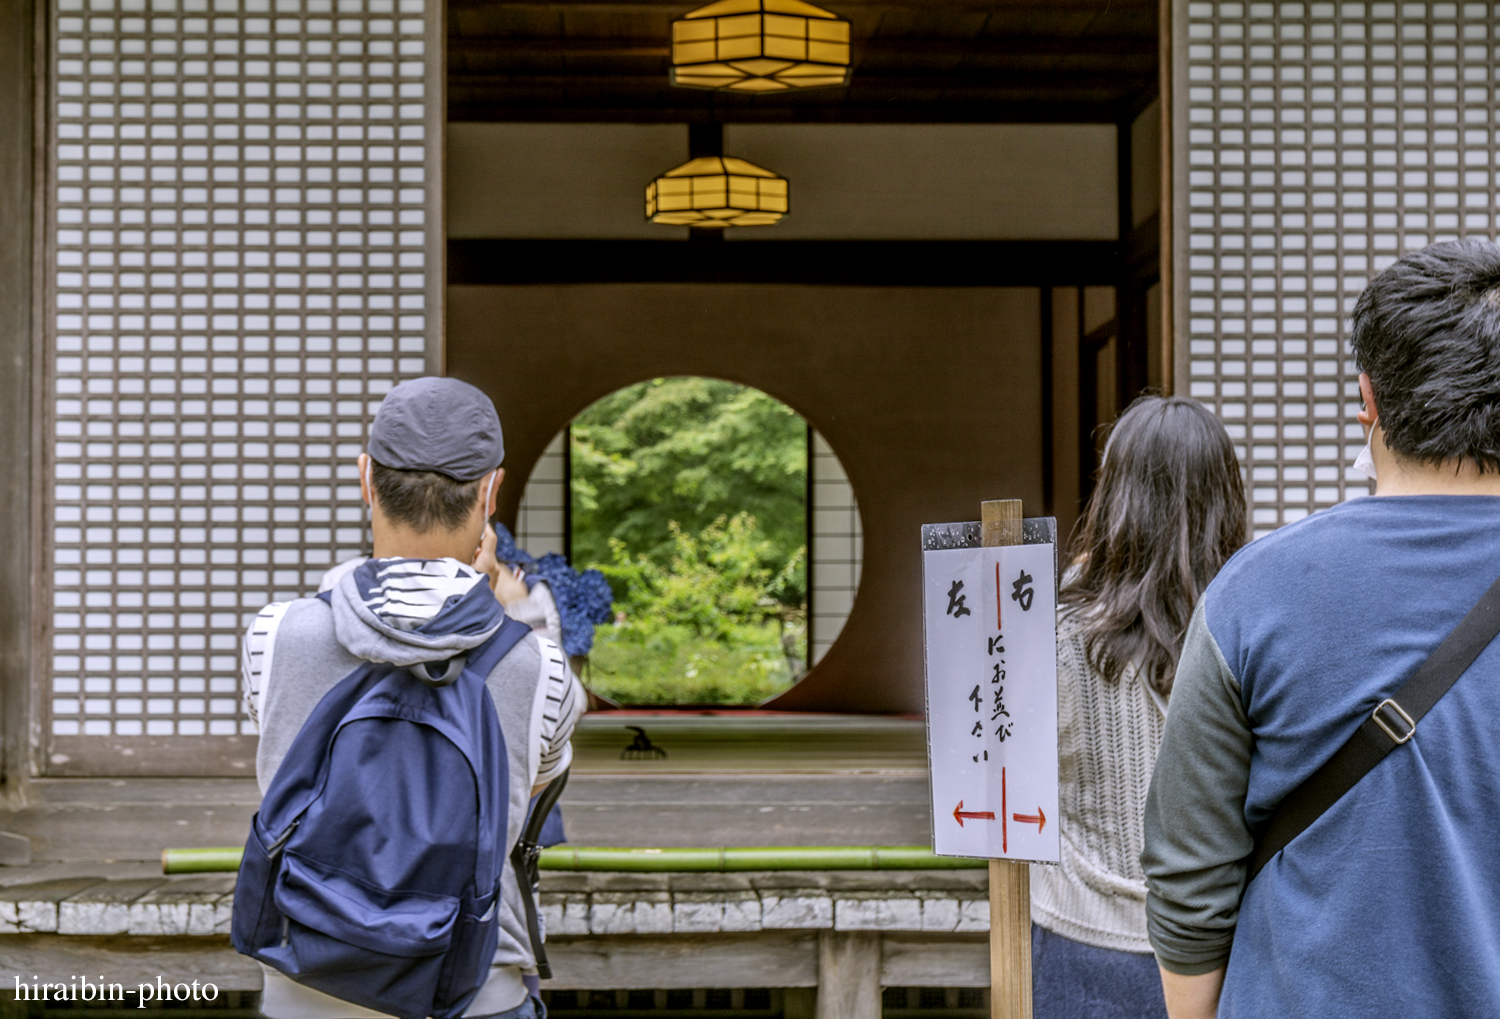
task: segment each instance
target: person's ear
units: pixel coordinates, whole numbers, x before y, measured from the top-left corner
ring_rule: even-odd
[[[498,493],[504,478],[505,472],[503,468],[497,468],[493,473],[493,478],[488,487],[488,495],[485,507],[485,519],[488,520],[493,517],[496,511],[498,500]]]
[[[357,467],[359,476],[362,501],[368,506],[374,507],[374,499],[373,484],[370,476],[372,460],[367,453],[361,453],[357,460]]]
[[[1368,374],[1361,372],[1358,382],[1362,405],[1356,416],[1358,420],[1365,429],[1367,433],[1378,424],[1378,410]]]

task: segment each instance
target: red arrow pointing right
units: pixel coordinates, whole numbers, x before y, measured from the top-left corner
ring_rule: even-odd
[[[1025,824],[1037,824],[1039,833],[1044,829],[1046,819],[1042,808],[1038,807],[1037,813],[1033,815],[1014,813],[1011,816],[1014,821]]]
[[[986,820],[993,821],[997,817],[993,811],[963,811],[963,802],[961,799],[958,803],[953,815],[960,826],[963,827],[965,818],[973,820]]]

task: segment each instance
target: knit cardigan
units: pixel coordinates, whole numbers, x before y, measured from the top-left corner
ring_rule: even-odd
[[[1145,914],[1146,885],[1139,859],[1143,845],[1143,814],[1154,763],[1162,741],[1167,703],[1130,665],[1117,682],[1109,682],[1088,664],[1086,642],[1075,610],[1065,610],[1059,621],[1057,650],[1059,734],[1060,865],[1031,867],[1031,917],[1036,924],[1062,936],[1097,947],[1130,952],[1150,953]]]

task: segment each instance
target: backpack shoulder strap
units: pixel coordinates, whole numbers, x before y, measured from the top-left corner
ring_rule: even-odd
[[[1301,832],[1305,830],[1394,749],[1412,739],[1418,723],[1500,633],[1500,579],[1496,580],[1454,629],[1395,694],[1379,703],[1339,750],[1279,803],[1257,834],[1256,845],[1248,860],[1248,882]]]
[[[321,769],[309,755],[320,757],[338,726],[379,677],[381,667],[376,663],[363,662],[324,695],[304,723],[277,773],[277,777],[301,775],[301,782],[273,781],[264,798],[260,813],[277,831],[302,813],[317,790]],[[459,658],[463,668],[474,672],[482,686],[498,662],[531,632],[530,627],[504,616],[501,625],[487,641],[472,650],[466,659]],[[329,603],[328,591],[316,596]]]
[[[482,679],[486,679],[499,661],[527,636],[533,632],[530,627],[508,616],[504,616],[500,627],[487,641],[470,653],[466,667],[472,670]]]

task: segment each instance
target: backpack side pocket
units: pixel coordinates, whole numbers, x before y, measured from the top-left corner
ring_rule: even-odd
[[[461,1015],[489,977],[490,969],[498,945],[500,890],[498,886],[490,895],[464,899],[453,931],[452,940],[445,956],[433,1004],[432,1019],[452,1019]]]
[[[275,945],[281,937],[282,917],[274,902],[274,897],[281,846],[268,850],[257,812],[252,821],[234,891],[230,941],[239,953],[255,957],[264,949]]]

